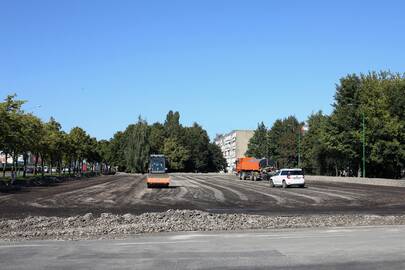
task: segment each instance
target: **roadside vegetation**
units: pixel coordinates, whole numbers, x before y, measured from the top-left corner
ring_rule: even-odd
[[[5,98],[4,102],[0,103],[0,151],[5,155],[5,159],[11,157],[13,161],[12,165],[4,163],[2,169],[2,177],[6,180],[6,171],[16,172],[20,170],[24,179],[27,175],[28,157],[32,154],[35,159],[31,173],[35,175],[41,174],[43,178],[46,175],[60,174],[65,167],[65,174],[82,173],[83,163],[85,160],[89,166],[89,171],[93,171],[95,164],[103,162],[101,149],[101,145],[97,140],[86,133],[82,128],[76,127],[72,129],[69,133],[63,131],[60,124],[52,117],[48,122],[44,122],[36,116],[31,113],[27,113],[21,108],[25,101],[17,100],[15,95],[10,95]],[[23,156],[23,166],[18,161],[19,156]],[[49,166],[48,172],[43,169]]]
[[[88,172],[98,171],[109,172],[113,168],[117,168],[122,171],[141,173],[146,173],[149,155],[153,153],[158,154],[164,153],[167,157],[170,171],[201,172],[216,172],[223,169],[226,163],[219,148],[210,142],[206,131],[196,123],[191,127],[183,127],[179,122],[180,116],[178,112],[169,112],[164,124],[156,123],[150,125],[144,120],[139,117],[137,123],[130,125],[124,132],[117,132],[111,140],[99,140],[89,135],[83,128],[75,127],[68,132],[63,131],[61,125],[53,118],[46,122],[31,113],[25,112],[22,108],[25,101],[16,99],[16,95],[8,95],[0,105],[0,151],[4,154],[6,159],[12,156],[13,164],[3,164],[2,171],[3,180],[11,177],[5,171],[22,172],[17,176],[25,179],[28,165],[35,167],[30,173],[34,175],[59,174],[63,173],[83,175],[83,164],[86,163]],[[34,155],[34,164],[28,164],[29,155]],[[23,157],[23,164],[18,163],[18,157]],[[49,167],[49,172],[44,171],[45,167]]]
[[[372,73],[366,74],[353,74],[342,78],[336,88],[335,101],[333,105],[333,111],[330,115],[326,115],[320,111],[311,115],[305,122],[300,122],[293,116],[277,120],[270,129],[261,122],[249,144],[247,155],[259,158],[268,158],[274,161],[276,167],[303,167],[307,173],[322,175],[340,175],[355,176],[360,175],[363,169],[363,119],[364,117],[365,164],[367,177],[402,178],[405,168],[405,75],[395,74],[388,72]],[[307,131],[302,130],[306,123]]]

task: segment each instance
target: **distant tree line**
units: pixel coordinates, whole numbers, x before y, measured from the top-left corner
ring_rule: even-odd
[[[180,124],[180,116],[179,112],[170,111],[167,115],[166,119],[164,123],[155,123],[150,125],[139,116],[137,123],[128,126],[124,132],[117,132],[109,142],[105,144],[105,156],[109,164],[113,166],[117,166],[121,171],[136,172],[140,173],[147,172],[148,159],[150,154],[165,154],[167,161],[168,169],[173,172],[217,172],[226,168],[226,162],[219,147],[210,141],[208,134],[201,126],[195,123],[190,127],[185,127]]]
[[[335,100],[333,106],[333,112],[329,115],[325,115],[320,111],[309,116],[306,122],[308,128],[307,132],[301,132],[305,122],[299,122],[293,115],[283,119],[276,120],[271,128],[267,128],[264,123],[260,123],[249,143],[247,155],[259,158],[268,158],[274,161],[275,166],[279,168],[300,166],[304,168],[307,173],[323,175],[343,175],[356,176],[360,175],[363,169],[362,159],[363,153],[363,117],[365,129],[365,159],[366,177],[373,177],[399,178],[403,176],[405,168],[405,76],[388,72],[373,72],[359,75],[353,74],[342,78],[336,88]]]
[[[195,122],[192,127],[183,127],[179,122],[180,116],[178,112],[169,112],[164,124],[156,123],[150,125],[144,120],[139,117],[137,123],[128,126],[125,131],[116,133],[112,139],[99,141],[88,134],[81,127],[75,127],[68,133],[63,131],[60,125],[53,117],[46,123],[31,113],[25,112],[22,108],[25,101],[17,100],[15,95],[8,95],[0,105],[0,152],[5,155],[5,158],[12,157],[13,163],[10,168],[6,168],[7,164],[3,164],[3,178],[7,169],[15,171],[22,166],[18,162],[18,157],[23,155],[24,165],[23,173],[25,177],[29,153],[35,156],[34,174],[44,174],[44,170],[38,170],[46,165],[52,168],[56,167],[60,173],[63,168],[68,168],[70,172],[81,173],[84,161],[93,168],[96,163],[105,170],[115,167],[122,171],[146,173],[150,154],[166,154],[169,171],[196,172],[216,172],[222,170],[226,167],[226,162],[218,146],[210,142],[207,132]]]
[[[23,174],[25,178],[28,157],[30,154],[35,156],[34,174],[40,173],[44,175],[44,170],[38,170],[46,165],[52,168],[57,168],[60,173],[63,167],[69,168],[69,172],[82,172],[83,161],[85,160],[92,165],[102,161],[99,142],[95,138],[91,137],[82,129],[78,127],[73,128],[69,133],[62,131],[61,126],[53,117],[48,122],[44,122],[33,114],[25,112],[21,107],[26,101],[16,100],[16,95],[8,95],[0,105],[0,151],[4,155],[6,160],[11,156],[13,161],[11,165],[11,170],[14,171],[21,167],[18,161],[18,157],[22,156],[24,161],[23,168]],[[7,166],[4,162],[2,170],[4,179]]]

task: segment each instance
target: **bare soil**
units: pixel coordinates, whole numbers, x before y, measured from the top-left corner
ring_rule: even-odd
[[[44,216],[67,217],[91,213],[97,217],[102,213],[110,213],[119,215],[130,214],[137,215],[150,212],[164,212],[171,209],[187,210],[199,210],[211,213],[225,213],[232,214],[236,213],[265,215],[270,216],[287,216],[329,214],[361,214],[400,215],[405,214],[405,188],[361,185],[342,183],[329,183],[313,181],[309,182],[306,188],[289,188],[284,190],[280,188],[270,188],[268,182],[264,181],[253,182],[240,180],[236,177],[227,175],[197,174],[172,174],[172,183],[169,188],[159,189],[146,189],[146,175],[137,175],[119,174],[114,176],[102,176],[88,179],[60,183],[49,187],[28,187],[12,193],[0,193],[0,218],[24,218],[30,216]]]

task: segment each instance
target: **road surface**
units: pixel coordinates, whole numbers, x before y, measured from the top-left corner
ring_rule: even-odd
[[[345,269],[405,269],[405,226],[387,226],[381,227],[332,228],[326,229],[279,230],[250,232],[168,233],[149,235],[144,235],[121,241],[80,241],[76,242],[50,241],[36,241],[13,243],[0,242],[0,269],[132,269]]]
[[[15,193],[0,193],[0,218],[18,218],[30,215],[63,216],[82,215],[89,212],[96,214],[107,212],[117,214],[155,212],[165,211],[169,209],[181,209],[200,210],[218,213],[241,213],[271,215],[319,214],[348,214],[353,213],[390,214],[405,214],[405,188],[321,182],[310,181],[307,188],[289,188],[285,190],[278,188],[270,188],[268,181],[241,181],[235,176],[216,174],[173,174],[171,188],[165,189],[146,189],[145,176],[121,174],[113,176],[104,176],[92,179],[67,182],[50,187],[38,187],[24,188],[20,191]]]

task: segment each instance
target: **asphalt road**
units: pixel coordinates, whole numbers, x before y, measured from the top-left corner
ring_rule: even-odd
[[[405,226],[387,226],[385,227],[369,227],[264,231],[250,232],[192,233],[169,233],[139,236],[131,239],[120,241],[80,241],[76,242],[50,241],[36,241],[13,243],[0,242],[0,269],[139,269],[337,269],[401,269],[405,269]]]
[[[104,176],[88,180],[81,180],[62,183],[52,187],[37,187],[25,188],[15,193],[0,193],[0,218],[18,218],[30,215],[63,216],[82,215],[89,212],[96,214],[107,212],[118,214],[132,213],[137,214],[148,212],[159,212],[171,209],[183,209],[200,210],[218,213],[241,213],[271,215],[321,214],[346,214],[353,213],[390,214],[405,214],[405,188],[361,185],[344,183],[334,183],[311,181],[306,188],[289,188],[285,190],[278,188],[270,188],[268,181],[241,181],[235,176],[216,174],[173,174],[171,187],[166,189],[146,189],[145,176],[120,174],[113,176]]]

